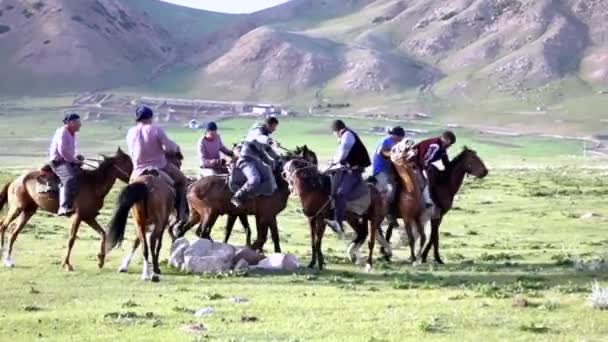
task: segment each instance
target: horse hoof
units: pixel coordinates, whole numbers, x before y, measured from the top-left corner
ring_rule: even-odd
[[[371,273],[373,272],[373,268],[371,264],[367,263],[365,267],[365,273]]]
[[[99,255],[97,256],[98,260],[98,268],[102,269],[105,264],[105,255]]]
[[[151,278],[151,282],[157,283],[160,282],[160,276],[158,274],[154,274]]]
[[[435,264],[444,265],[444,263],[441,258],[435,258]]]
[[[13,268],[15,267],[15,265],[13,261],[9,259],[5,259],[4,262],[4,264],[6,267]]]
[[[122,267],[118,269],[117,272],[120,273],[126,273],[129,271],[125,268],[122,268]]]
[[[63,267],[64,271],[69,272],[75,271],[74,270],[74,269],[72,265],[68,264],[64,264]]]
[[[149,275],[142,275],[141,278],[141,280],[146,281],[150,280],[150,279]]]

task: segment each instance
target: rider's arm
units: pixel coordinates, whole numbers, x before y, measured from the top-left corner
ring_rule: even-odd
[[[75,155],[76,155],[75,145],[71,142],[76,140],[75,138],[71,139],[68,135],[70,134],[67,129],[63,129],[60,136],[58,137],[57,148],[59,154],[63,160],[69,163],[72,163],[76,161]]]
[[[354,145],[356,140],[354,136],[351,132],[347,131],[340,137],[340,144],[336,153],[333,160],[334,163],[344,163],[347,156]]]
[[[426,168],[432,163],[435,161],[436,154],[440,151],[440,146],[437,144],[430,144],[428,148],[426,153],[424,157],[424,168]]]
[[[220,144],[220,152],[227,156],[232,157],[234,157],[234,152],[229,149],[224,145],[222,139],[221,141],[221,137],[218,136],[218,137]]]
[[[441,160],[444,167],[445,168],[447,169],[450,163],[450,162],[446,149],[442,150]]]
[[[170,139],[168,137],[163,129],[159,127],[157,127],[157,135],[161,143],[161,144],[167,152],[179,152],[180,150],[178,145]]]

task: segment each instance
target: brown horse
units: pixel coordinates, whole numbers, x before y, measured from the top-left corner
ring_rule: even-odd
[[[301,159],[294,159],[285,165],[283,174],[293,190],[300,198],[304,214],[307,216],[311,232],[312,258],[308,268],[313,268],[316,263],[321,271],[325,264],[321,246],[326,224],[325,219],[330,218],[331,213],[330,182],[330,177],[318,171],[317,166]],[[371,197],[371,201],[368,210],[361,216],[349,211],[345,213],[346,222],[356,231],[356,237],[347,249],[352,262],[356,262],[358,250],[365,241],[368,235],[366,227],[369,223],[369,253],[366,263],[366,270],[371,272],[372,266],[373,252],[375,241],[375,230],[379,229],[386,213],[385,207],[380,194],[374,185],[368,184]]]
[[[169,219],[174,209],[176,193],[172,186],[158,170],[140,175],[136,178],[126,187],[119,194],[117,206],[109,225],[107,243],[106,247],[108,251],[123,241],[128,214],[131,209],[136,225],[136,238],[131,256],[141,242],[142,246],[143,262],[142,279],[156,282],[160,280],[159,256],[164,232],[169,223]],[[149,253],[152,253],[152,277],[149,272]],[[153,227],[148,243],[146,237],[148,225]]]
[[[430,240],[424,249],[421,258],[425,263],[432,244],[434,251],[434,260],[440,264],[444,264],[439,253],[439,228],[444,217],[452,207],[455,196],[461,188],[465,175],[472,175],[477,178],[482,179],[488,175],[488,170],[484,163],[478,155],[476,151],[470,149],[465,146],[462,152],[451,161],[444,171],[441,171],[434,166],[427,172],[431,186],[431,195],[436,207],[434,214],[431,218],[431,229]]]
[[[98,267],[103,267],[105,260],[105,251],[106,235],[103,229],[96,220],[98,214],[104,203],[104,199],[113,186],[117,178],[127,183],[133,167],[130,157],[119,148],[113,157],[104,157],[97,168],[93,170],[81,170],[79,192],[75,201],[76,212],[71,216],[71,229],[67,247],[67,253],[63,262],[63,268],[68,271],[72,271],[73,267],[70,263],[70,256],[81,222],[85,222],[101,236],[101,247],[98,256]],[[37,191],[41,171],[34,171],[21,176],[3,187],[0,197],[0,210],[7,202],[9,206],[8,213],[0,225],[0,251],[4,246],[4,234],[9,225],[17,218],[17,223],[10,238],[9,248],[3,264],[8,267],[14,267],[14,263],[11,257],[15,241],[26,224],[39,208],[52,213],[56,213],[59,207],[57,193],[41,193]]]
[[[253,249],[261,250],[267,240],[268,230],[270,230],[275,252],[281,252],[276,216],[285,209],[290,192],[288,183],[281,176],[279,169],[275,173],[277,189],[271,196],[259,196],[247,201],[242,208],[236,208],[230,202],[232,194],[228,186],[226,177],[218,176],[211,176],[200,179],[189,189],[188,198],[192,211],[190,220],[176,235],[181,238],[191,227],[200,222],[201,224],[197,236],[204,238],[210,238],[211,229],[220,215],[230,215],[227,230],[227,236],[229,236],[235,216],[254,215],[256,220],[257,238],[252,245]],[[317,161],[316,154],[304,145],[292,152],[288,152],[283,158],[289,160],[296,157],[303,158],[316,165]]]
[[[421,190],[417,182],[417,179],[412,167],[406,163],[405,157],[400,155],[399,149],[393,149],[391,155],[393,163],[393,170],[399,183],[396,201],[398,218],[400,218],[404,221],[405,227],[409,242],[410,252],[410,260],[412,263],[416,261],[415,246],[415,239],[412,230],[412,226],[415,227],[420,237],[420,247],[418,255],[421,255],[424,246],[426,241],[423,218],[426,210],[421,195]],[[387,230],[386,239],[388,243],[394,226],[391,221]],[[387,258],[390,258],[391,251],[383,248],[383,252]],[[381,230],[378,235],[381,236]]]

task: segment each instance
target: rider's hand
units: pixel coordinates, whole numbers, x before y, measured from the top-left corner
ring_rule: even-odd
[[[79,154],[75,157],[77,161],[83,162],[85,160],[84,156],[80,154]]]

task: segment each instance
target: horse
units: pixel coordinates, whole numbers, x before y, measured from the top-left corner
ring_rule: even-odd
[[[430,219],[431,227],[431,232],[429,241],[421,252],[421,261],[426,262],[431,247],[434,247],[434,259],[437,264],[444,264],[439,253],[439,227],[444,217],[452,207],[455,196],[461,188],[465,175],[472,175],[477,178],[482,179],[488,175],[488,170],[484,163],[475,151],[465,146],[462,151],[447,165],[444,166],[445,171],[441,171],[433,164],[428,171],[427,169],[428,181],[431,187],[431,195],[435,205],[432,209],[430,215],[428,212],[422,224],[426,224]],[[389,226],[386,235],[386,239],[390,241],[391,231],[392,227]],[[412,238],[409,233],[408,236],[412,245]]]
[[[109,225],[106,250],[110,251],[124,240],[125,229],[129,212],[131,210],[135,221],[137,237],[133,245],[131,256],[138,246],[142,244],[143,259],[142,280],[160,281],[159,255],[161,250],[163,234],[175,209],[176,194],[170,178],[158,170],[149,170],[144,172],[132,180],[129,185],[122,190],[119,195],[116,208]],[[148,226],[153,226],[148,243],[146,237]],[[150,252],[152,256],[152,275],[150,276],[150,267],[149,256]]]
[[[409,140],[405,140],[391,148],[391,159],[393,171],[399,183],[395,201],[397,218],[401,218],[404,222],[404,226],[408,237],[410,250],[410,262],[414,263],[416,261],[415,246],[415,239],[412,230],[412,226],[416,227],[417,232],[420,237],[420,246],[418,256],[422,253],[426,240],[424,219],[426,212],[421,190],[418,184],[417,177],[412,167],[405,159],[405,153],[413,145],[413,141]],[[392,230],[395,226],[395,222],[390,222],[386,234],[386,242],[390,241]],[[391,258],[391,250],[383,247],[381,251],[385,256],[387,260]],[[378,237],[382,237],[382,232],[379,231]]]
[[[230,201],[232,193],[228,186],[226,177],[218,176],[211,176],[200,179],[189,188],[188,199],[193,213],[189,221],[176,235],[181,238],[191,227],[200,222],[200,227],[197,235],[202,238],[210,238],[211,229],[220,215],[228,214],[229,218],[227,230],[227,237],[229,237],[235,217],[245,215],[255,215],[257,236],[251,247],[257,250],[261,250],[267,239],[269,228],[274,245],[274,250],[277,254],[281,252],[276,216],[285,209],[290,193],[289,185],[281,176],[280,170],[275,170],[275,177],[277,184],[277,190],[269,196],[259,196],[248,200],[242,208],[235,208]],[[287,160],[297,157],[303,158],[314,164],[318,162],[316,154],[305,145],[287,153],[283,158]]]
[[[73,271],[73,267],[70,262],[70,257],[81,222],[85,222],[101,236],[101,245],[99,254],[97,255],[98,267],[102,268],[105,262],[105,250],[106,236],[105,232],[96,219],[104,203],[104,199],[115,183],[116,178],[128,183],[133,167],[130,157],[119,148],[113,157],[104,157],[95,170],[82,170],[79,179],[80,184],[79,191],[74,202],[75,212],[71,217],[71,230],[67,245],[67,251],[62,266],[67,271]],[[9,207],[7,214],[0,224],[0,252],[4,247],[4,234],[9,225],[17,218],[16,225],[11,235],[8,252],[4,260],[4,265],[13,268],[15,264],[11,256],[15,242],[19,234],[29,220],[40,208],[51,213],[57,213],[59,206],[57,193],[45,192],[40,194],[37,190],[39,180],[43,175],[43,171],[33,171],[21,176],[4,186],[0,194],[0,209],[8,203]]]
[[[319,270],[323,270],[325,264],[321,246],[326,224],[325,219],[330,217],[332,210],[330,205],[331,201],[331,181],[329,176],[319,172],[316,165],[302,159],[294,159],[284,165],[283,177],[286,179],[293,191],[300,199],[304,214],[308,219],[311,235],[312,259],[308,267],[313,268],[318,265]],[[350,211],[346,212],[345,218],[348,223],[356,232],[356,237],[351,243],[348,249],[348,253],[353,264],[357,259],[357,253],[369,234],[369,253],[366,262],[366,271],[371,271],[373,262],[373,251],[375,243],[375,232],[380,226],[386,214],[385,206],[378,190],[371,184],[366,184],[369,188],[371,199],[369,206],[364,214],[360,216]],[[365,228],[369,223],[369,233]]]

